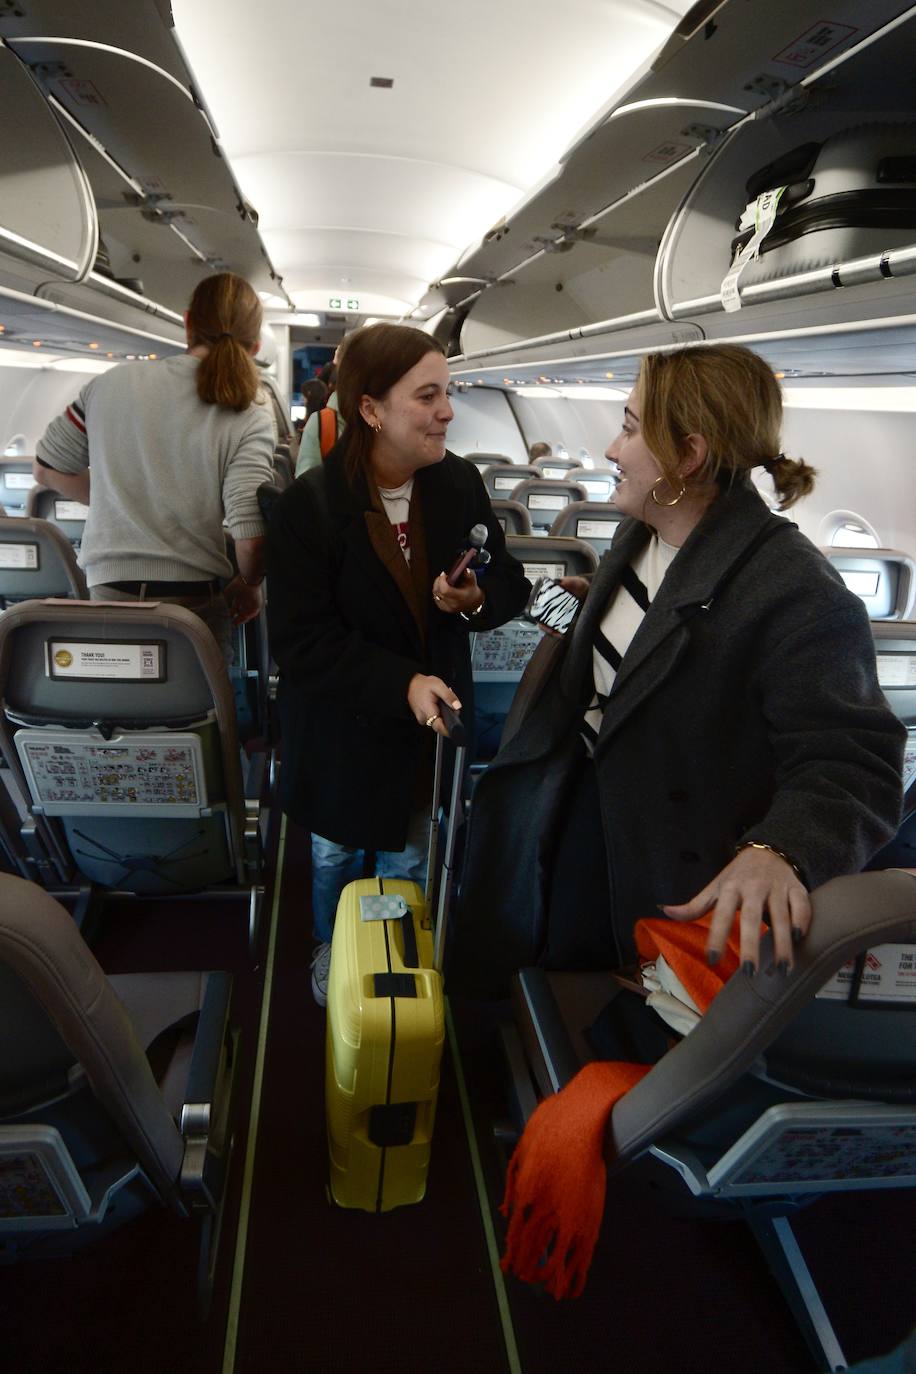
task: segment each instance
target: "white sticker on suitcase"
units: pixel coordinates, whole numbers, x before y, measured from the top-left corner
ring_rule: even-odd
[[[410,909],[404,898],[398,895],[369,894],[359,896],[361,921],[395,920],[407,915]]]
[[[748,264],[759,256],[760,246],[775,223],[779,202],[787,187],[779,187],[762,193],[751,205],[747,206],[740,222],[741,230],[754,226],[754,231],[749,241],[737,251],[733,262],[721,286],[721,297],[723,308],[726,312],[734,312],[742,308],[738,284],[739,278]]]

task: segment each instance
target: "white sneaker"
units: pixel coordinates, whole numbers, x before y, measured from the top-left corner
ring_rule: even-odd
[[[314,999],[320,1007],[327,1007],[327,990],[331,951],[331,944],[327,942],[321,942],[315,948],[311,964],[311,986]]]

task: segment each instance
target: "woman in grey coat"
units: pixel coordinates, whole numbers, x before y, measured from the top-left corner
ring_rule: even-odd
[[[452,990],[500,997],[513,970],[536,962],[552,968],[614,967],[634,959],[634,922],[656,912],[687,921],[712,911],[707,957],[715,963],[740,908],[741,963],[749,976],[757,969],[760,918],[772,925],[777,962],[786,970],[811,918],[807,891],[835,876],[861,869],[899,825],[904,732],[878,688],[872,637],[864,608],[817,549],[788,521],[772,513],[749,480],[755,467],[769,472],[782,510],[813,488],[814,471],[780,454],[781,398],[773,373],[758,356],[736,345],[721,345],[647,357],[626,408],[623,431],[607,451],[620,470],[615,503],[627,516],[592,581],[568,580],[584,602],[556,668],[519,728],[475,789],[450,970]]]

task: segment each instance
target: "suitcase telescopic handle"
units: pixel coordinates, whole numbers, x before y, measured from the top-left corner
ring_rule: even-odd
[[[465,764],[467,733],[459,715],[443,701],[439,701],[440,713],[447,732],[448,741],[455,747],[452,785],[435,928],[433,967],[441,973],[444,959],[446,929],[453,883],[455,846],[461,808],[462,782]],[[442,787],[444,754],[447,739],[437,731],[427,871],[426,896],[431,909],[437,869],[440,825],[439,814]]]
[[[465,746],[466,741],[466,730],[459,713],[451,708],[446,701],[440,699],[439,704],[440,715],[448,737],[451,742],[456,748]]]

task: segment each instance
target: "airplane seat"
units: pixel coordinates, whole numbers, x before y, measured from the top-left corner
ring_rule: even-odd
[[[610,501],[616,488],[617,480],[609,469],[590,469],[579,467],[572,467],[566,474],[566,480],[575,481],[587,489],[588,501],[602,503]]]
[[[260,868],[257,792],[246,802],[231,682],[219,646],[203,621],[181,605],[52,601],[23,602],[0,617],[0,753],[30,813],[51,831],[59,847],[90,882],[139,894],[175,894],[235,883],[244,894]]]
[[[813,919],[809,934],[794,952],[795,967],[787,977],[775,971],[771,935],[764,939],[756,978],[732,977],[699,1020],[613,1108],[606,1136],[605,1159],[614,1174],[642,1159],[656,1183],[661,1175],[683,1196],[684,1184],[700,1212],[739,1216],[750,1225],[821,1368],[846,1369],[845,1360],[789,1220],[803,1204],[829,1192],[916,1185],[916,871],[890,870],[835,879],[812,893]],[[589,1044],[592,1025],[620,988],[611,973],[578,974],[526,969],[516,976],[512,997],[521,1041],[535,1083],[544,1096],[559,1091],[588,1060],[605,1057]],[[531,1081],[521,1077],[515,1102],[527,1116],[535,1100]]]
[[[570,470],[580,467],[579,462],[566,458],[547,456],[534,460],[533,466],[537,469],[540,476],[550,480],[568,480]]]
[[[585,502],[588,498],[588,493],[582,485],[561,479],[541,477],[520,481],[511,495],[511,499],[519,502],[528,508],[534,529],[549,533],[560,513],[572,502]]]
[[[873,621],[871,626],[876,655],[879,684],[891,708],[907,729],[903,774],[904,796],[902,821],[894,838],[875,855],[868,865],[868,869],[883,869],[891,867],[916,867],[916,621]]]
[[[496,465],[501,466],[511,465],[512,460],[508,455],[492,452],[480,452],[476,451],[463,455],[465,459],[477,466],[483,476],[489,467]]]
[[[494,463],[485,470],[482,475],[487,492],[491,499],[513,499],[514,490],[523,479],[539,477],[536,467],[514,464],[508,461],[501,463]]]
[[[29,457],[0,456],[0,501],[5,509],[6,514],[14,517],[24,515],[30,493],[37,484],[33,474],[33,459]]]
[[[475,696],[475,755],[470,764],[476,768],[495,756],[514,695],[525,668],[540,641],[542,632],[533,623],[520,616],[493,630],[472,634],[471,656]],[[578,539],[506,534],[507,550],[523,564],[525,575],[533,582],[540,577],[559,579],[568,575],[591,574],[598,566],[598,557],[590,545]]]
[[[16,517],[0,517],[0,604],[3,608],[23,600],[51,597],[83,599],[88,597],[85,575],[77,563],[73,546],[61,528],[45,519],[20,515]]]
[[[550,530],[551,536],[572,536],[589,543],[600,557],[609,549],[618,526],[624,518],[623,514],[605,502],[588,500],[579,502],[571,502],[559,512]]]
[[[53,491],[36,485],[29,493],[25,513],[29,517],[47,520],[61,531],[73,547],[75,553],[79,554],[89,507],[85,504],[68,499]]]
[[[107,979],[66,910],[46,891],[19,878],[0,874],[0,1262],[65,1255],[108,1233],[157,1200],[182,1217],[196,1212],[212,1218],[221,1208],[229,1149],[228,1121],[233,1080],[234,1036],[228,1018],[231,977],[223,973],[129,974]]]
[[[863,600],[871,620],[905,620],[916,612],[916,562],[906,554],[898,550],[851,548],[832,546],[820,550],[840,574],[848,588]]]
[[[520,535],[529,536],[533,533],[530,515],[526,507],[517,501],[493,499],[491,505],[499,523],[506,535]]]

